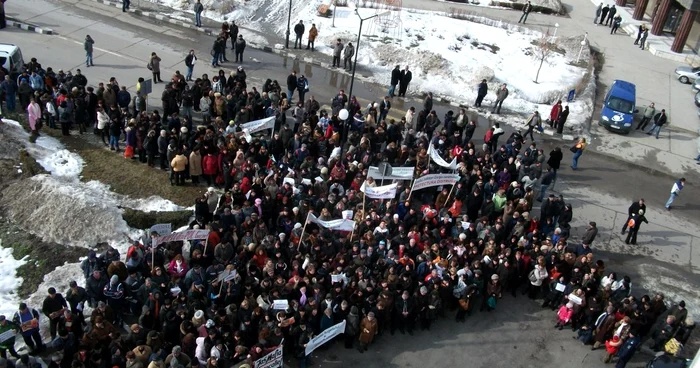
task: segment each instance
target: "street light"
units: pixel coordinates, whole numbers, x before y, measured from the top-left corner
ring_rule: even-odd
[[[362,30],[363,22],[370,19],[377,17],[383,16],[388,14],[392,11],[387,11],[380,13],[375,14],[366,18],[362,18],[359,13],[356,7],[355,9],[355,13],[360,20],[360,29],[359,27],[357,42],[355,48],[355,55],[354,61],[352,67],[352,71],[349,91],[348,98],[352,99],[353,94],[354,80],[356,71],[356,67],[359,51],[359,47]],[[344,131],[344,139],[347,139],[348,129],[348,124],[346,120]]]
[[[556,35],[559,25],[558,23],[555,23],[555,29],[553,34],[552,41],[553,42],[555,41]],[[291,10],[291,6],[290,4],[290,8]]]
[[[289,48],[290,29],[291,25],[291,18],[292,4],[292,0],[289,0],[289,4],[288,21],[286,33],[286,39],[285,48]]]
[[[582,51],[586,44],[586,40],[585,39],[581,41],[581,47],[577,57],[576,62],[578,65]]]

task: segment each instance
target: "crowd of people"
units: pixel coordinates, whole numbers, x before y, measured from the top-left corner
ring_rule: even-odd
[[[163,93],[162,115],[132,100],[114,78],[93,90],[82,73],[55,73],[32,59],[24,73],[6,82],[19,88],[20,107],[28,111],[30,128],[37,134],[42,120],[54,128],[55,116],[68,134],[73,125],[82,133],[92,125],[100,136],[107,129],[112,149],[118,150],[122,136],[141,161],[171,171],[171,184],[206,181],[211,188],[196,201],[191,229],[209,229],[207,240],[156,243],[157,232],[132,244],[124,255],[111,248],[99,256],[92,250],[81,266],[87,283],[72,282],[64,295],[51,288],[42,306],[21,304],[14,316],[0,316],[0,332],[18,330],[33,355],[51,349],[51,368],[102,368],[228,367],[260,358],[283,343],[284,357],[294,357],[302,368],[309,363],[305,348],[311,339],[337,323],[347,321],[341,339],[346,347],[365,351],[381,334],[428,332],[436,319],[463,322],[476,311],[498,312],[501,297],[526,295],[557,311],[555,329],[571,328],[582,343],[606,348],[605,361],[617,355],[617,367],[624,367],[645,337],[654,351],[668,349],[669,342],[685,343],[693,327],[683,301],[667,309],[663,296],[633,296],[631,279],[606,268],[593,249],[598,226],[592,221],[580,242],[571,240],[572,204],[561,195],[545,192],[554,187],[563,154],[558,147],[547,154],[518,130],[506,138],[498,123],[488,129],[482,145],[473,136],[476,125],[463,110],[437,120],[429,94],[420,111],[412,107],[400,121],[389,119],[378,102],[365,108],[341,90],[332,100],[332,111],[322,111],[314,97],[300,98],[289,120],[287,116],[296,90],[282,92],[278,82],[268,80],[260,91],[247,85],[244,69],[210,78],[205,74],[191,82],[177,71]],[[384,161],[396,167],[413,168],[415,179],[430,173],[453,172],[431,160],[430,147],[447,162],[456,159],[459,181],[452,187],[411,190],[410,180],[399,181],[395,197],[383,200],[363,198],[363,188],[379,187],[382,177],[370,176],[367,169]],[[307,220],[311,214],[324,222],[345,217],[349,209],[356,226],[353,232],[333,232]],[[246,137],[240,125],[274,115],[274,135]],[[15,365],[30,365],[32,357],[14,351],[14,337],[0,342],[3,359],[7,351],[18,359]],[[49,319],[51,341],[44,344],[39,333],[39,319]],[[276,299],[288,301],[287,310],[273,310]],[[193,111],[201,112],[202,125],[193,125]],[[585,140],[571,148],[575,155],[585,149]],[[338,116],[347,109],[348,125]],[[641,203],[629,212],[640,215]],[[224,272],[233,276],[223,281],[219,276]],[[561,120],[561,105],[555,115]]]

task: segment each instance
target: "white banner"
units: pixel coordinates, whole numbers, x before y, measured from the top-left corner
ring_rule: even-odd
[[[259,359],[254,362],[254,368],[283,368],[283,345],[280,344],[275,350],[266,355]]]
[[[208,230],[196,229],[198,230],[187,230],[182,232],[174,233],[164,236],[160,236],[155,239],[154,246],[157,246],[162,243],[175,241],[196,240],[202,240],[207,239],[210,231]]]
[[[377,199],[393,199],[396,195],[397,188],[398,184],[396,183],[389,185],[378,187],[367,187],[364,182],[359,190],[364,193],[368,198]]]
[[[336,336],[344,332],[346,324],[346,320],[343,320],[342,322],[332,326],[322,332],[317,336],[310,340],[307,344],[305,349],[305,353],[307,356],[313,352],[316,349],[328,341],[332,339]]]
[[[152,226],[151,227],[149,231],[150,231],[150,233],[156,232],[159,236],[163,236],[168,235],[172,233],[172,224],[168,223],[166,224],[156,224]]]
[[[353,210],[344,210],[343,212],[342,210],[342,215],[343,219],[352,220],[354,214]]]
[[[418,190],[426,188],[435,186],[448,185],[454,185],[459,179],[459,175],[455,174],[430,174],[419,178],[415,180],[413,186],[413,190]]]
[[[377,167],[370,166],[368,170],[368,177],[371,177],[376,180],[412,180],[414,175],[414,167],[393,167],[390,175],[383,176]]]
[[[273,300],[273,310],[280,310],[284,311],[288,309],[289,307],[289,305],[288,300],[284,299]]]
[[[274,128],[275,117],[269,117],[263,119],[257,120],[241,125],[241,129],[249,135],[263,130],[270,129]]]
[[[449,163],[446,162],[433,147],[432,142],[429,146],[428,152],[430,156],[431,159],[437,164],[442,167],[447,168],[452,170],[456,170],[457,168],[457,159],[455,158]]]
[[[313,214],[309,213],[309,221],[330,230],[353,232],[355,225],[355,221],[344,219],[342,219],[327,221],[320,220],[316,217]]]

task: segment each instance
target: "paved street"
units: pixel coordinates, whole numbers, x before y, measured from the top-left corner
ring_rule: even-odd
[[[596,221],[601,231],[594,245],[609,269],[631,276],[634,290],[662,291],[673,300],[685,299],[697,319],[700,302],[696,287],[700,282],[700,219],[698,181],[691,181],[677,201],[673,213],[662,210],[672,183],[669,177],[653,175],[591,151],[582,155],[579,172],[569,170],[570,155],[567,145],[561,146],[565,156],[556,189],[573,205],[574,219],[572,233],[575,239],[582,235],[588,221]],[[150,76],[145,66],[151,51],[161,55],[164,80],[176,70],[184,71],[184,55],[192,47],[201,57],[194,74],[217,72],[206,66],[212,40],[209,36],[136,17],[91,1],[49,2],[45,0],[25,0],[6,4],[8,15],[49,26],[58,32],[59,36],[46,36],[13,29],[2,30],[2,42],[19,44],[26,59],[37,57],[44,67],[68,70],[81,69],[93,85],[113,76],[132,89],[138,76]],[[476,313],[464,324],[454,324],[452,318],[441,321],[429,332],[419,333],[415,336],[384,336],[364,354],[342,348],[341,344],[315,354],[315,366],[348,367],[362,365],[369,367],[452,366],[487,367],[602,367],[602,354],[583,347],[571,338],[571,331],[554,331],[554,314],[526,301],[520,296],[514,301],[506,295],[494,313]],[[265,78],[272,78],[284,83],[291,69],[301,70],[310,80],[311,91],[323,104],[341,88],[349,89],[349,78],[342,74],[265,52],[247,49],[244,65],[248,73],[249,85],[260,87]],[[647,201],[649,224],[640,231],[639,246],[626,246],[619,233],[629,204],[641,196]],[[671,65],[646,53],[640,53],[632,62],[640,68],[672,71]],[[356,82],[355,89],[363,104],[383,96],[385,87]],[[96,40],[95,68],[84,68],[82,40],[87,33]],[[601,75],[601,83],[615,75],[615,70],[633,70],[606,53],[606,65]],[[529,19],[537,25],[554,20],[561,22],[560,32],[573,31],[578,23],[564,27],[566,19],[536,14]],[[406,103],[396,99],[390,117],[400,119],[407,107],[421,102],[410,98]],[[628,137],[615,137],[618,151],[635,151],[635,133]],[[601,26],[598,35],[592,26],[591,36],[601,48],[614,48]],[[163,85],[157,84],[148,104],[159,106]],[[553,146],[563,143],[537,139],[547,154]],[[481,121],[474,139],[481,144],[486,122]],[[441,119],[450,107],[436,103],[435,107]],[[572,2],[575,9],[593,7],[582,0]],[[658,87],[681,88],[672,79]],[[595,131],[596,143],[611,133]],[[501,18],[511,17],[514,12],[482,9],[502,13]],[[654,86],[653,82],[640,82],[638,89]],[[629,41],[627,37],[617,36],[620,44]],[[673,98],[666,97],[673,115]],[[235,69],[235,64],[228,63],[225,71]],[[620,145],[623,140],[631,142],[629,148]],[[669,149],[677,144],[666,138]],[[657,104],[661,105],[662,92],[658,92]],[[642,64],[648,54],[650,64]],[[634,75],[642,76],[643,70],[637,70]],[[506,137],[513,131],[508,127]]]

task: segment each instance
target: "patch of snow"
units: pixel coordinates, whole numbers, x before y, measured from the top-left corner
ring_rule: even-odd
[[[0,245],[0,314],[4,315],[9,319],[11,319],[13,314],[17,309],[19,301],[15,291],[21,284],[23,280],[22,278],[17,276],[16,271],[22,265],[26,264],[26,257],[20,260],[18,260],[13,257],[11,248],[2,248]],[[0,239],[0,244],[2,243],[2,239]]]
[[[561,51],[553,53],[540,72],[538,83],[534,82],[540,62],[532,56],[535,41],[542,37],[541,33],[532,31],[520,32],[520,27],[502,24],[498,21],[490,25],[452,18],[435,11],[391,11],[386,15],[364,21],[357,62],[372,73],[372,81],[388,87],[394,65],[409,66],[413,74],[408,93],[421,95],[431,90],[435,95],[472,105],[476,97],[478,84],[485,78],[489,84],[489,92],[484,101],[484,106],[491,106],[495,99],[495,92],[500,84],[507,83],[510,93],[503,105],[504,110],[525,114],[502,119],[509,123],[524,125],[525,117],[537,109],[547,117],[553,101],[565,98],[569,90],[578,85],[586,72],[585,68],[571,65],[580,49],[571,45],[581,41],[562,40]],[[351,42],[356,46],[360,20],[353,7],[337,7],[334,19],[318,16],[318,9],[324,0],[313,0],[308,2],[297,2],[292,11],[292,25],[303,20],[308,30],[313,22],[320,33],[315,43],[318,51],[331,56],[334,41],[339,38],[345,43]],[[281,12],[273,6],[264,22],[277,25],[277,33],[286,32],[286,22],[280,22]],[[579,130],[574,115],[579,112],[584,113],[588,106],[575,102],[570,104],[571,114],[566,126]],[[358,14],[366,19],[385,10],[358,8]]]

